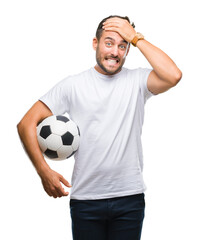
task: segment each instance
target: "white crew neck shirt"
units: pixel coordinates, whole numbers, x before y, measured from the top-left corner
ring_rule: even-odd
[[[74,155],[75,161],[71,182],[72,186],[70,196],[71,199],[87,200],[110,198],[136,194],[145,192],[145,186],[142,175],[143,167],[143,157],[141,139],[142,127],[144,119],[144,106],[147,99],[153,95],[147,88],[147,78],[152,69],[140,68],[131,70],[124,68],[118,73],[114,75],[104,75],[95,70],[95,68],[92,68],[79,74],[67,77],[56,85],[39,100],[43,102],[49,107],[53,114],[58,115],[68,113],[70,117],[78,126],[80,130],[80,144],[78,150]]]

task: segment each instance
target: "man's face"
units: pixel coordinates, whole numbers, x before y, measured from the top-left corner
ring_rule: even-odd
[[[103,31],[99,42],[95,37],[93,41],[93,46],[96,51],[96,58],[97,64],[95,67],[97,71],[103,74],[110,75],[117,73],[120,71],[125,61],[125,58],[123,58],[126,52],[127,44],[127,43],[118,33],[110,31]]]

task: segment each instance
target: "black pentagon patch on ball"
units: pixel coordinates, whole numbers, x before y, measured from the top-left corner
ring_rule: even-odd
[[[66,132],[65,134],[61,136],[63,144],[64,145],[72,145],[72,144],[74,137],[70,132]]]
[[[44,126],[42,127],[40,132],[40,136],[45,139],[52,133],[49,125]]]
[[[49,149],[47,149],[44,153],[46,156],[52,159],[54,158],[58,158],[58,156],[57,152]]]
[[[65,122],[65,123],[69,121],[70,120],[66,117],[61,115],[57,115],[59,116],[56,116],[56,119],[61,121]]]

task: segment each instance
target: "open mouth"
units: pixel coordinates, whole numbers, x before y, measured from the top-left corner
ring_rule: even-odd
[[[119,59],[109,58],[105,58],[105,60],[106,60],[110,63],[108,64],[114,65],[119,63]]]

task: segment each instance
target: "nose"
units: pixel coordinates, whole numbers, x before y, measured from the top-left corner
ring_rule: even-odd
[[[118,46],[116,45],[112,47],[111,50],[111,54],[115,56],[118,56]]]

